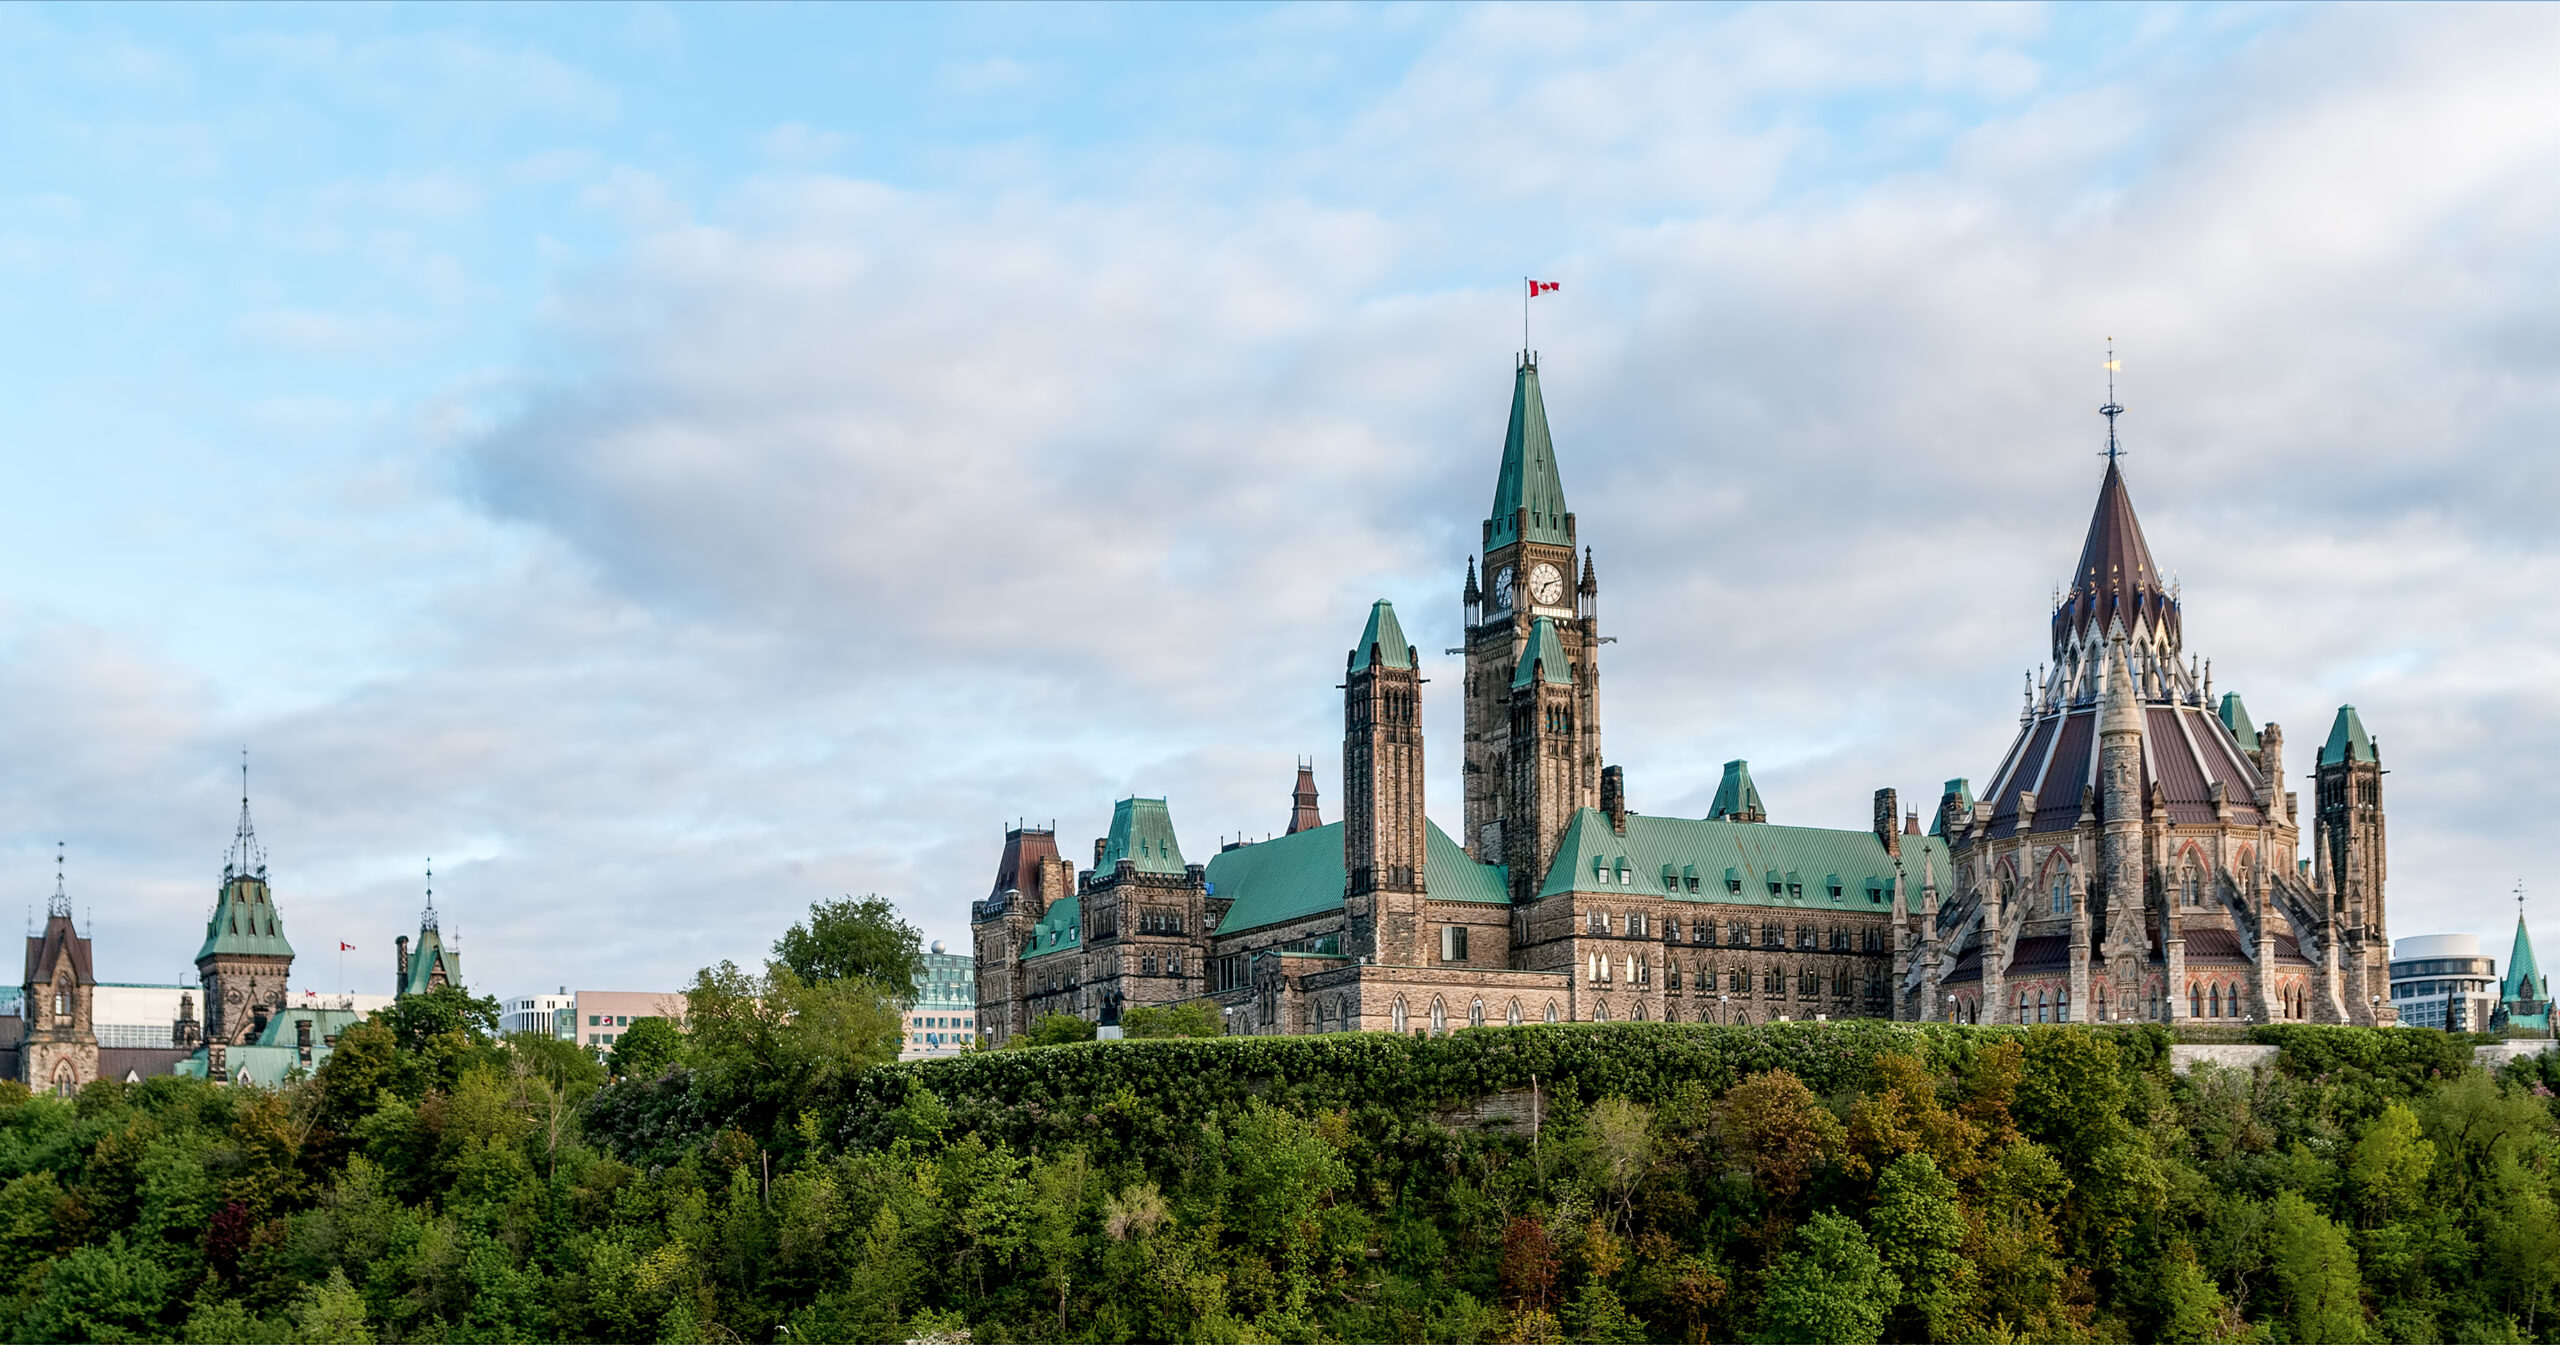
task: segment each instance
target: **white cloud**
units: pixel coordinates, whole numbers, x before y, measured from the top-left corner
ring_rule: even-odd
[[[187,836],[223,826],[218,759],[242,735],[277,760],[276,840],[321,921],[379,931],[411,917],[425,854],[488,982],[665,985],[707,959],[753,956],[800,904],[844,890],[889,892],[950,938],[989,875],[999,822],[1027,814],[1089,837],[1117,792],[1170,793],[1191,850],[1283,818],[1293,756],[1316,753],[1330,811],[1340,658],[1370,598],[1389,596],[1426,649],[1453,644],[1460,570],[1493,487],[1522,269],[1568,282],[1536,315],[1568,494],[1596,551],[1608,627],[1607,740],[1645,811],[1698,812],[1724,759],[1747,755],[1782,819],[1859,826],[1878,784],[1921,804],[1942,778],[1988,772],[2012,729],[2018,672],[2045,656],[2044,598],[2076,553],[2096,482],[2101,339],[2120,337],[2133,486],[2156,552],[2184,578],[2190,643],[2308,758],[2339,701],[2354,700],[2391,752],[2396,931],[2485,926],[2560,789],[2502,768],[2559,738],[2551,475],[2560,116],[2540,89],[2548,10],[2318,11],[2233,37],[2211,13],[2136,35],[2100,77],[2056,49],[2047,10],[1469,11],[1433,35],[1394,88],[1317,114],[1264,158],[1162,126],[1133,143],[1057,151],[1007,140],[952,186],[749,168],[712,193],[666,162],[560,148],[517,175],[586,183],[585,205],[632,233],[620,255],[567,271],[516,367],[471,372],[417,415],[426,462],[345,483],[376,521],[450,471],[476,518],[424,504],[373,560],[402,619],[345,694],[242,715],[146,657],[86,653],[82,686],[26,683],[26,705],[115,692],[152,708],[60,717],[123,726],[125,809],[192,789]],[[1444,659],[1428,700],[1437,812],[1455,812],[1456,673]],[[1292,11],[1265,43],[1360,41]],[[0,671],[17,678],[52,653],[22,641]]]

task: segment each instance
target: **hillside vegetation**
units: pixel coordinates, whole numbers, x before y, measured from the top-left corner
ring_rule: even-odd
[[[562,1042],[493,1039],[486,1003],[447,992],[353,1029],[317,1076],[268,1091],[171,1080],[95,1084],[75,1099],[0,1097],[0,1323],[18,1340],[901,1340],[1430,1341],[2530,1340],[2552,1335],[2560,1268],[2560,1130],[2539,1061],[2493,1078],[2467,1066],[2468,1042],[2426,1030],[2265,1029],[2277,1067],[2171,1076],[2157,1027],[1976,1029],[1848,1023],[1732,1028],[1640,1024],[1479,1029],[1437,1039],[1360,1036],[1100,1042],[882,1065],[860,1004],[830,1006],[822,987],[738,983],[646,1077],[616,1081]],[[754,993],[801,995],[784,1014]]]

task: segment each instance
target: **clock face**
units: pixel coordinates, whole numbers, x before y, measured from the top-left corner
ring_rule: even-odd
[[[1529,576],[1530,594],[1537,604],[1550,606],[1558,604],[1564,592],[1563,578],[1559,570],[1552,564],[1541,563],[1534,567]]]
[[[1514,570],[1506,565],[1495,577],[1493,585],[1494,608],[1498,610],[1508,610],[1513,604]]]

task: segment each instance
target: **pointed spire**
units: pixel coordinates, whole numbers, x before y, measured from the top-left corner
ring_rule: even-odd
[[[2339,708],[2330,734],[2319,755],[2319,764],[2325,766],[2351,761],[2378,762],[2378,752],[2366,731],[2354,706],[2345,704]]]
[[[439,930],[439,922],[434,903],[432,858],[427,861],[426,872],[425,904],[421,917],[421,932]]]
[[[1418,655],[1404,635],[1390,602],[1382,599],[1374,603],[1359,642],[1349,654],[1348,669],[1354,672],[1370,667],[1374,663],[1380,666],[1400,668],[1418,667]]]
[[[1312,760],[1302,759],[1298,765],[1296,783],[1293,792],[1293,812],[1286,834],[1294,835],[1302,831],[1314,830],[1322,826],[1318,805],[1318,793],[1312,770]]]
[[[1565,655],[1551,618],[1537,617],[1533,624],[1529,639],[1517,662],[1511,685],[1514,690],[1531,685],[1534,679],[1553,685],[1571,685],[1573,680],[1571,665]]]
[[[2107,467],[2077,567],[2052,621],[2056,660],[2064,659],[2075,635],[2119,621],[2127,630],[2139,630],[2145,622],[2158,622],[2166,632],[2168,649],[2175,651],[2181,643],[2179,603],[2163,584],[2132,505],[2120,468],[2112,460]]]
[[[2502,999],[2512,1003],[2542,999],[2540,973],[2525,921],[2522,884],[2517,887],[2519,910],[2514,939],[2505,976],[2502,981]]]
[[[1569,546],[1571,539],[1566,527],[1566,508],[1534,358],[1524,356],[1515,372],[1515,388],[1496,493],[1488,523],[1486,545],[1488,550],[1522,540]]]
[[[1481,599],[1481,590],[1479,586],[1474,557],[1470,554],[1466,563],[1466,575],[1461,599],[1465,605],[1471,608],[1477,605]]]
[[[70,917],[71,909],[65,885],[65,875],[64,843],[57,841],[57,884],[48,904],[49,917]]]
[[[225,879],[237,876],[265,876],[267,857],[255,834],[249,806],[249,783],[248,748],[242,748],[241,770],[242,782],[241,808],[236,828],[234,844],[226,854]]]

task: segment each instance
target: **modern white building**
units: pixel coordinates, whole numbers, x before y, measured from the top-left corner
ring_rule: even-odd
[[[562,986],[557,994],[534,995],[510,999],[502,1003],[501,1032],[507,1034],[524,1032],[543,1033],[574,1040],[578,1035],[575,1030],[576,998]]]
[[[915,998],[905,1011],[905,1032],[899,1059],[906,1060],[938,1058],[974,1049],[976,1041],[976,984],[973,957],[946,953],[944,943],[936,940],[924,957],[924,967],[917,977]]]
[[[2402,1025],[2431,1027],[2452,1031],[2485,1031],[2499,1002],[2500,984],[2495,959],[2483,954],[2478,937],[2469,933],[2403,937],[2394,943],[2389,973],[2390,993]]]

